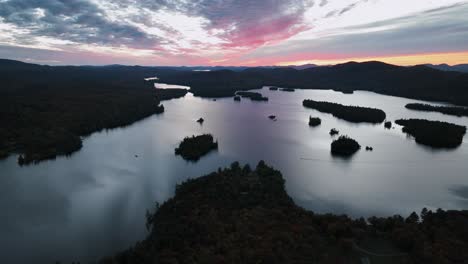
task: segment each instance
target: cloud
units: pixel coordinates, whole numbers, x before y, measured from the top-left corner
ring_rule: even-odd
[[[126,45],[134,47],[145,46],[156,43],[157,39],[151,38],[136,27],[126,24],[110,21],[106,19],[105,12],[96,5],[86,0],[75,0],[71,1],[63,0],[11,0],[0,3],[0,17],[3,18],[3,22],[12,24],[18,27],[29,30],[30,35],[35,36],[42,36],[53,37],[73,42],[82,43],[108,45]],[[18,41],[25,43],[24,39]]]
[[[212,63],[241,64],[252,62],[260,64],[274,63],[275,58],[312,54],[323,57],[346,53],[354,55],[450,50],[460,50],[466,43],[466,27],[467,21],[461,13],[467,12],[466,5],[448,5],[468,0],[413,0],[409,2],[404,0],[385,1],[377,0],[232,0],[118,0],[0,0],[0,55],[11,57],[23,57],[39,61],[57,61],[73,63],[89,60],[87,64],[109,62],[113,63],[172,64],[208,64]],[[57,54],[54,59],[45,58],[46,50]],[[10,54],[14,46],[17,53]]]
[[[188,1],[182,0],[168,1],[164,0],[150,1],[138,1],[126,0],[118,4],[120,8],[134,7],[141,11],[146,10],[148,14],[152,13],[159,17],[162,13],[168,13],[177,16],[181,14],[191,18],[198,18],[204,21],[202,28],[216,37],[228,47],[233,48],[233,47],[240,48],[245,47],[252,48],[266,43],[272,41],[281,40],[309,28],[304,21],[304,14],[309,8],[313,6],[314,2],[310,0],[285,0],[281,1],[275,0],[252,1],[246,0],[210,0]],[[150,20],[144,18],[141,14],[133,17],[133,20],[139,20],[147,26],[154,26]],[[172,28],[174,34],[182,33],[179,30]],[[99,1],[105,6],[107,1]],[[167,27],[171,28],[170,22]]]
[[[246,60],[254,59],[259,60],[267,58],[305,60],[316,60],[334,59],[350,57],[392,55],[425,53],[466,51],[468,46],[468,4],[458,4],[426,11],[403,17],[354,26],[345,27],[340,29],[330,30],[325,34],[314,38],[291,40],[273,46],[263,47],[258,49],[242,58]]]

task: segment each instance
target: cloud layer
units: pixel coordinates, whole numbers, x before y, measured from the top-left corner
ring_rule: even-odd
[[[372,56],[380,56],[435,52],[453,52],[468,51],[468,14],[468,1],[444,0],[413,0],[410,4],[403,0],[388,1],[382,0],[200,0],[193,1],[181,0],[123,0],[119,1],[103,0],[0,0],[0,56],[9,58],[55,64],[105,64],[112,63],[158,65],[192,65],[196,64],[253,65],[276,64],[292,61],[317,60]]]

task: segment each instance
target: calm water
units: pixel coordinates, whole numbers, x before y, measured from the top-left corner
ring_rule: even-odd
[[[388,131],[381,125],[352,124],[301,106],[306,98],[382,108],[390,119],[415,117],[447,121],[468,126],[468,118],[458,118],[435,113],[416,112],[404,109],[405,103],[417,101],[362,92],[347,95],[331,91],[312,90],[289,93],[264,89],[262,93],[271,99],[267,103],[244,100],[235,103],[232,98],[212,100],[193,97],[190,93],[184,98],[164,102],[166,113],[155,115],[124,128],[95,133],[85,139],[83,149],[68,158],[64,157],[27,167],[18,167],[15,156],[0,162],[0,210],[4,212],[0,220],[0,258],[3,263],[52,263],[57,260],[69,262],[78,260],[84,263],[126,248],[146,235],[144,214],[146,209],[152,208],[155,201],[161,202],[173,195],[175,185],[190,177],[196,177],[228,165],[233,161],[248,162],[253,166],[262,158],[284,173],[288,193],[303,207],[319,212],[345,213],[354,216],[409,214],[412,210],[420,211],[422,207],[454,209],[468,209],[468,141],[455,150],[435,151],[417,144],[401,132],[401,127]],[[188,163],[173,154],[174,149],[183,137],[201,133],[212,133],[219,141],[219,150],[203,158],[197,163]],[[330,156],[331,138],[328,133],[331,128],[335,128],[359,141],[363,147],[369,145],[375,147],[373,152],[360,151],[350,160],[337,159]],[[308,115],[322,117],[322,125],[316,128],[308,127]],[[277,115],[277,121],[268,120],[267,115]],[[201,117],[206,120],[202,126],[195,121]]]

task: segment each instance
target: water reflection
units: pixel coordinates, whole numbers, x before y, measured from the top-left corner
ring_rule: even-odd
[[[83,149],[68,158],[63,157],[33,166],[18,167],[15,156],[0,162],[0,208],[6,215],[0,219],[0,259],[5,263],[53,263],[58,260],[65,262],[94,260],[127,247],[145,236],[144,215],[146,209],[152,208],[155,201],[161,202],[173,195],[175,185],[188,178],[200,176],[236,161],[253,165],[262,159],[284,172],[288,192],[300,206],[319,212],[345,213],[355,216],[406,214],[423,208],[467,209],[465,189],[454,191],[454,186],[468,186],[467,170],[468,146],[466,140],[458,149],[434,151],[418,144],[401,132],[401,128],[386,130],[383,125],[357,124],[339,120],[330,115],[301,107],[305,98],[380,108],[386,112],[389,120],[416,117],[468,125],[468,118],[461,118],[434,113],[410,111],[404,108],[405,104],[416,101],[364,92],[345,94],[329,91],[300,90],[290,93],[263,89],[262,94],[270,98],[268,103],[260,103],[247,100],[236,102],[231,98],[212,100],[193,97],[190,93],[184,98],[164,102],[166,113],[152,116],[127,127],[96,133],[85,139]],[[174,149],[183,137],[210,132],[219,142],[219,151],[211,153],[196,163],[190,163],[174,155]],[[335,128],[355,139],[363,146],[374,146],[374,152],[359,151],[349,160],[335,159],[330,154],[330,128]],[[317,128],[310,128],[307,121],[310,115],[320,117],[323,123]],[[195,121],[202,116],[205,121],[202,127]],[[276,123],[267,118],[272,114],[277,115]]]
[[[158,80],[160,78],[156,77],[149,77],[144,79],[146,81]]]
[[[187,91],[190,87],[187,86],[177,85],[162,83],[154,83],[154,87],[158,89],[187,89]]]

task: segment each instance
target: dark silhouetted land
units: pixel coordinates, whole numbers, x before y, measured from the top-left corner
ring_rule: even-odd
[[[403,126],[402,131],[414,137],[417,143],[429,146],[436,148],[455,148],[459,146],[462,142],[464,136],[466,132],[466,127],[450,123],[438,121],[434,121],[419,119],[402,119],[394,121],[397,124]]]
[[[336,103],[318,101],[310,100],[303,100],[303,107],[311,108],[324,113],[329,113],[338,118],[351,122],[359,123],[361,122],[376,123],[380,123],[384,121],[386,117],[385,112],[379,109],[363,107],[355,106],[348,106]]]
[[[296,90],[293,88],[282,88],[281,91],[289,92],[293,92]]]
[[[347,93],[351,93],[356,90],[364,90],[384,94],[422,100],[449,102],[455,104],[468,106],[468,91],[467,87],[468,77],[467,73],[448,71],[442,71],[421,65],[409,67],[397,66],[375,61],[358,63],[351,62],[330,66],[321,66],[299,70],[294,68],[247,68],[240,71],[225,70],[206,72],[191,72],[185,71],[163,72],[159,76],[163,82],[190,86],[195,96],[214,97],[223,97],[233,96],[236,91],[243,90],[259,89],[265,86],[286,87],[302,89],[330,89]]]
[[[347,136],[340,136],[338,139],[334,140],[331,144],[331,151],[332,155],[346,157],[351,156],[358,151],[361,147],[359,143],[355,140]]]
[[[168,90],[157,90],[153,88],[151,83],[143,81],[143,77],[154,76],[154,70],[144,70],[137,67],[53,67],[22,63],[14,61],[0,60],[0,78],[2,82],[0,89],[0,158],[5,157],[12,153],[20,153],[19,164],[26,164],[54,158],[59,155],[68,155],[80,149],[82,145],[82,137],[103,129],[108,129],[128,125],[136,121],[154,114],[162,113],[165,109],[160,103],[164,100],[183,96],[188,92],[182,89]]]
[[[446,106],[436,106],[427,104],[415,103],[411,103],[404,106],[408,109],[421,111],[432,112],[437,112],[442,113],[448,115],[452,115],[460,117],[463,116],[468,116],[468,108],[464,107]]]
[[[197,161],[203,156],[209,153],[209,152],[218,148],[218,143],[214,141],[213,135],[208,134],[203,135],[188,137],[184,138],[183,140],[175,150],[175,154],[182,156],[186,160],[193,161]]]
[[[146,239],[135,244],[132,248],[102,260],[101,264],[199,263],[362,263],[362,257],[376,255],[367,241],[383,241],[395,250],[378,258],[383,263],[423,263],[427,264],[450,263],[463,263],[468,257],[468,211],[430,211],[424,208],[419,216],[414,212],[407,218],[397,215],[385,218],[370,217],[367,221],[363,218],[353,220],[345,215],[316,214],[296,206],[285,190],[285,182],[280,172],[260,161],[254,171],[248,166],[241,167],[238,163],[233,163],[230,168],[220,169],[215,173],[187,181],[176,187],[175,196],[156,208],[154,213],[147,213],[147,226],[150,232]]]
[[[248,98],[252,100],[253,101],[268,101],[268,98],[261,95],[263,94],[257,92],[253,92],[239,91],[241,92],[237,92],[236,95],[246,98]]]
[[[321,119],[317,117],[313,117],[309,116],[309,126],[314,127],[319,126],[321,123]]]
[[[334,136],[339,134],[339,131],[337,129],[333,128],[332,128],[329,133],[331,136]]]

